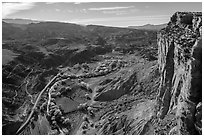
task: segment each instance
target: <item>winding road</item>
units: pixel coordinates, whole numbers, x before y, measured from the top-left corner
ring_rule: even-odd
[[[57,79],[56,78],[60,75],[58,73],[54,78],[53,77],[51,81],[49,81],[49,82],[40,93],[37,98],[33,107],[27,119],[18,130],[16,133],[16,134],[20,134],[22,131],[26,126],[29,122],[33,114],[40,99],[42,94],[43,94],[53,81]]]
[[[54,80],[60,76],[60,73],[58,74],[54,77],[53,77],[51,81],[49,81],[49,82],[39,94],[35,102],[33,107],[32,108],[30,113],[27,119],[21,126],[16,133],[17,135],[20,134],[29,122],[34,112],[41,97],[41,96],[46,90]],[[90,77],[96,77],[106,75],[109,73],[106,74],[96,74],[93,76]],[[88,75],[80,75],[82,76],[75,77],[73,78],[77,78],[82,77],[80,78],[85,77]],[[78,126],[80,126],[80,122],[81,123],[80,121]],[[76,131],[75,129],[74,134]],[[93,99],[92,100],[93,102]]]

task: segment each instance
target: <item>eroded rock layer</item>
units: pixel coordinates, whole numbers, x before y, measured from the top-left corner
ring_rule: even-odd
[[[158,34],[158,49],[159,55],[158,59],[159,69],[161,73],[160,85],[159,92],[157,100],[158,100],[159,106],[158,116],[162,119],[170,112],[173,110],[176,110],[177,125],[171,130],[169,134],[202,134],[202,125],[201,121],[202,109],[202,32],[202,13],[198,12],[176,12],[172,17],[166,28],[162,29]]]

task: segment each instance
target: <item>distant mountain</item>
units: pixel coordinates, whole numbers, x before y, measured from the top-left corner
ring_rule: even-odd
[[[82,36],[87,34],[87,32],[82,26],[74,24],[68,23],[50,22],[45,22],[26,24],[7,23],[4,21],[3,20],[2,29],[3,27],[3,32],[7,32],[3,34],[4,38],[5,38],[22,39],[26,39],[30,38],[37,39],[41,39],[57,37],[63,37],[71,39],[74,38],[81,38]],[[22,32],[20,33],[19,34],[19,29]]]
[[[26,41],[30,41],[27,43],[36,45],[36,44],[40,47],[46,48],[50,48],[51,50],[56,49],[63,47],[74,47],[74,45],[84,45],[85,47],[91,45],[106,45],[123,49],[126,48],[139,48],[142,44],[142,47],[149,45],[154,46],[156,42],[156,31],[148,30],[142,30],[127,28],[109,27],[105,26],[91,25],[83,26],[75,24],[70,23],[54,22],[45,22],[26,24],[18,24],[2,22],[2,37],[4,41],[11,40],[22,41],[20,42]],[[124,52],[130,52],[125,49]],[[133,47],[128,47],[131,45]]]
[[[14,26],[11,24],[7,23],[3,21],[2,22],[2,37],[3,41],[5,39],[13,39],[15,35],[16,36],[21,36],[23,31],[21,31],[23,30],[19,28]]]
[[[55,38],[68,38],[69,40],[78,41],[82,40],[82,41],[86,40],[91,41],[95,41],[95,39],[99,36],[105,38],[107,38],[112,35],[119,35],[128,34],[132,32],[133,32],[133,30],[129,28],[108,27],[106,26],[91,25],[83,26],[76,24],[69,23],[55,22],[40,22],[38,23],[24,24],[8,23],[4,21],[3,20],[2,26],[4,35],[3,39],[8,39],[6,38],[15,39],[28,39],[30,38],[40,40],[40,39]],[[134,30],[134,32],[138,34],[143,36],[144,35],[144,31],[140,30]]]
[[[162,24],[156,25],[148,24],[141,26],[128,26],[128,28],[136,29],[145,30],[154,30],[158,31],[165,27],[166,27],[167,24],[165,23],[166,24]]]
[[[25,24],[38,23],[43,21],[32,20],[28,19],[3,19],[4,22],[8,23],[21,24]]]

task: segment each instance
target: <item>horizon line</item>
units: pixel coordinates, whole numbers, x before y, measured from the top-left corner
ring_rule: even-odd
[[[121,26],[106,25],[100,24],[96,24],[98,23],[94,24],[93,23],[87,24],[82,24],[75,22],[64,21],[50,20],[40,20],[36,19],[24,18],[2,18],[2,21],[8,19],[15,20],[19,19],[20,20],[29,20],[39,22],[37,23],[44,22],[52,22],[61,23],[74,24],[83,26],[94,25],[99,26],[114,27],[124,27],[122,28],[126,27],[137,26],[152,25],[161,25],[169,23],[167,22],[155,24],[151,23],[146,23],[142,25],[135,25]]]

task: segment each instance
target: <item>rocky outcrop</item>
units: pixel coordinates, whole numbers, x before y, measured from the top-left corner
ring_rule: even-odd
[[[166,28],[162,29],[158,34],[158,60],[159,68],[161,75],[159,93],[157,99],[159,105],[158,112],[158,116],[162,119],[171,111],[176,109],[177,126],[174,128],[174,134],[202,134],[202,125],[201,121],[202,109],[202,32],[202,13],[198,12],[176,12],[172,17]]]

